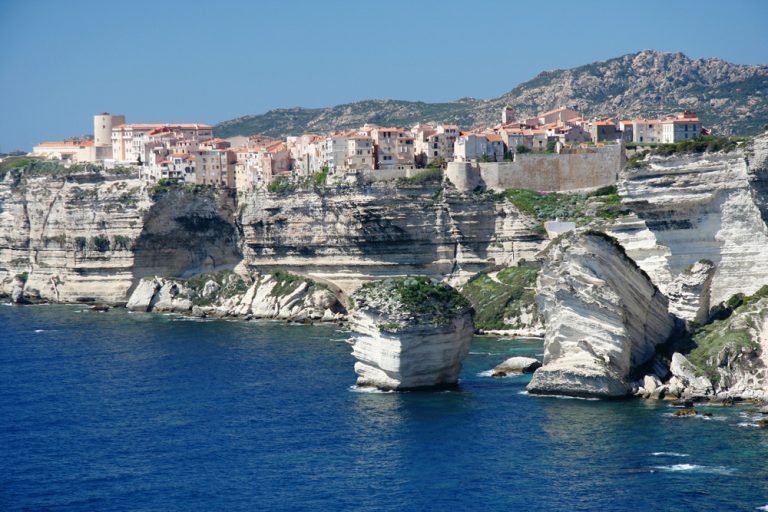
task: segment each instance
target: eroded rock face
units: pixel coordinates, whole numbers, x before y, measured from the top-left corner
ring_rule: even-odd
[[[648,277],[624,252],[615,240],[600,232],[569,233],[555,241],[542,256],[544,262],[538,281],[537,303],[545,318],[546,332],[544,345],[545,351],[543,366],[536,371],[528,388],[531,393],[597,397],[619,397],[628,395],[632,391],[629,379],[632,369],[649,361],[654,355],[656,345],[667,340],[674,328],[674,321],[667,311],[668,300],[653,284]]]
[[[536,358],[524,357],[511,357],[506,360],[494,368],[494,377],[498,374],[513,374],[532,373],[543,365]]]
[[[391,183],[355,188],[328,189],[320,192],[300,191],[284,196],[262,193],[250,193],[239,196],[243,234],[244,263],[252,270],[266,271],[279,268],[307,275],[315,279],[332,282],[349,294],[368,280],[417,274],[441,278],[448,275],[453,285],[464,283],[475,273],[499,265],[512,265],[523,259],[531,260],[542,247],[544,239],[530,230],[537,222],[519,213],[511,204],[442,190],[438,186],[396,187]]]
[[[670,284],[667,291],[670,307],[670,312],[679,318],[689,323],[702,324],[707,321],[710,308],[710,291],[711,283],[715,270],[715,265],[707,260],[700,260],[677,276]]]
[[[709,297],[704,301],[714,305],[737,293],[753,293],[768,281],[768,207],[768,171],[765,163],[768,158],[768,135],[763,135],[745,146],[729,152],[646,157],[641,166],[622,170],[618,187],[623,205],[636,213],[606,230],[621,242],[627,252],[669,298],[674,310],[689,316],[697,307],[691,304],[687,293],[680,295],[670,288],[675,279],[701,260],[710,260],[716,267],[709,284]]]
[[[276,319],[296,321],[339,321],[345,319],[345,309],[333,291],[307,278],[286,273],[242,275],[227,272],[207,274],[207,280],[176,280],[157,277],[143,279],[135,289],[127,303],[127,308],[138,311],[172,312],[200,317],[212,316],[217,318],[228,317],[251,319]]]
[[[471,306],[459,293],[448,286],[422,277],[416,278],[409,277],[369,283],[352,296],[355,306],[350,318],[352,329],[358,334],[352,341],[353,348],[352,355],[356,358],[355,371],[358,375],[357,386],[396,390],[452,385],[457,383],[462,363],[468,352],[474,330]]]
[[[22,301],[75,302],[124,304],[142,276],[179,276],[232,267],[241,260],[234,220],[234,199],[225,191],[202,191],[194,194],[180,189],[153,196],[134,168],[107,170],[94,166],[65,168],[53,162],[41,162],[27,168],[12,170],[0,176],[0,296],[21,295]],[[27,275],[20,292],[14,284],[14,275]]]

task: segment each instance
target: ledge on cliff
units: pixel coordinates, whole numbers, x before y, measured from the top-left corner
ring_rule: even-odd
[[[370,282],[351,296],[350,300],[353,310],[351,317],[352,329],[359,334],[352,341],[353,355],[357,360],[355,370],[358,375],[357,385],[392,390],[431,387],[456,384],[463,360],[467,355],[474,330],[471,305],[464,297],[448,285],[423,277],[408,277]]]

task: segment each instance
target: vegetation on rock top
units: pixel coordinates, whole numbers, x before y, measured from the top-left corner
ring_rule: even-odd
[[[390,278],[366,283],[351,296],[351,304],[354,309],[371,308],[391,317],[392,321],[378,326],[385,330],[398,330],[388,324],[401,325],[398,321],[422,324],[442,325],[471,308],[470,302],[455,289],[444,283],[422,276],[410,276],[399,278]]]

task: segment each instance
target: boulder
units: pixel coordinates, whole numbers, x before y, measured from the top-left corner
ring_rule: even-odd
[[[494,376],[504,376],[509,373],[521,374],[524,373],[532,373],[543,365],[536,358],[522,357],[511,357],[494,368]]]
[[[389,390],[397,390],[452,385],[456,385],[463,360],[467,355],[474,331],[473,310],[467,301],[455,290],[447,285],[420,276],[371,282],[365,285],[351,296],[354,306],[351,318],[351,327],[358,334],[351,341],[356,362],[354,368],[358,376],[357,385]]]
[[[157,279],[142,279],[132,293],[126,305],[126,308],[133,311],[141,311],[146,312],[150,310],[150,306],[160,285]]]
[[[555,240],[541,256],[543,264],[537,285],[537,304],[545,319],[544,365],[536,371],[528,387],[530,393],[610,398],[626,396],[632,392],[630,377],[633,370],[654,358],[656,345],[666,341],[674,329],[674,319],[667,313],[668,303],[666,298],[612,237],[599,232],[587,231],[566,234]]]
[[[677,352],[673,354],[670,365],[670,371],[678,386],[682,386],[684,392],[694,395],[698,394],[709,395],[712,391],[712,383],[705,377],[696,375],[696,367],[691,363],[681,354]]]

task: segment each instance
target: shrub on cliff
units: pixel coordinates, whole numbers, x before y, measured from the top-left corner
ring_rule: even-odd
[[[527,267],[509,267],[499,272],[493,277],[487,274],[476,274],[462,289],[462,293],[471,303],[475,311],[475,324],[478,329],[489,330],[509,329],[523,327],[520,325],[505,323],[505,319],[518,317],[521,310],[529,310],[538,317],[538,311],[535,304],[535,286],[539,269]]]
[[[399,278],[390,278],[367,283],[351,296],[351,304],[354,309],[368,308],[376,310],[395,319],[399,319],[419,324],[448,324],[452,318],[467,311],[471,306],[470,302],[456,290],[448,285],[423,276],[410,276]]]

